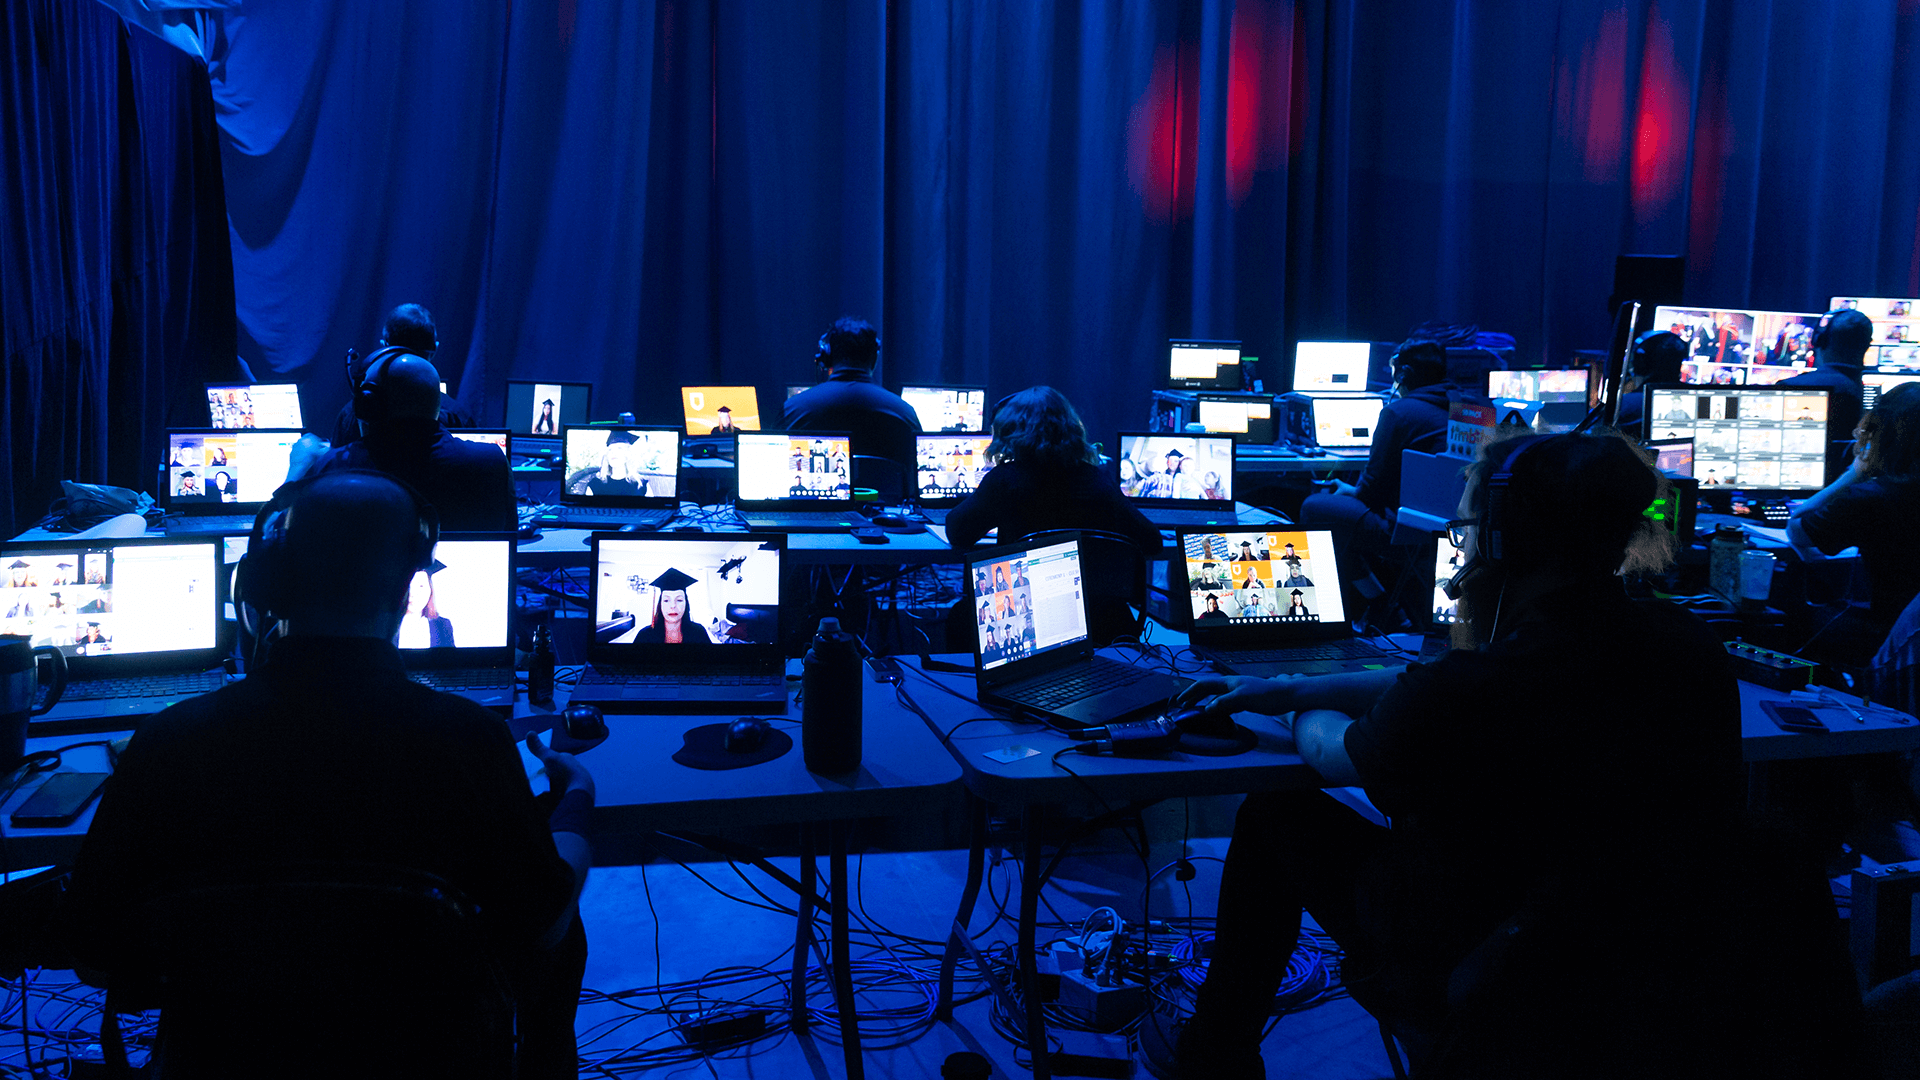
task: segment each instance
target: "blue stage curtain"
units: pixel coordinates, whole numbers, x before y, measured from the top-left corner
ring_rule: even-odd
[[[235,375],[233,278],[225,227],[217,128],[205,73],[191,57],[124,23],[103,7],[78,0],[12,0],[0,6],[0,344],[7,362],[0,395],[0,523],[22,528],[43,516],[65,478],[152,489],[166,423],[205,423],[205,399],[198,382]]]

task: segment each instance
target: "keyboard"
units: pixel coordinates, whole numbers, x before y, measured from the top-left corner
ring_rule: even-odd
[[[631,524],[653,528],[665,527],[673,518],[677,511],[671,508],[648,510],[629,508],[569,506],[557,509],[535,520],[541,523],[552,523],[555,527],[610,528]]]
[[[1157,525],[1188,526],[1236,526],[1238,522],[1236,515],[1231,511],[1204,510],[1155,509],[1143,510],[1143,514],[1151,522]]]
[[[1304,661],[1360,659],[1382,655],[1382,650],[1368,643],[1357,640],[1336,641],[1274,649],[1209,649],[1212,655],[1226,663],[1280,663]]]
[[[1044,710],[1048,710],[1071,704],[1110,690],[1137,682],[1155,673],[1104,658],[1095,658],[1092,662],[1002,692],[1003,697],[1016,703]]]
[[[216,670],[206,672],[166,674],[68,681],[61,701],[94,701],[143,698],[172,699],[193,696],[221,688],[227,679],[224,672]]]
[[[166,534],[173,535],[211,533],[249,533],[255,521],[256,514],[240,515],[214,515],[171,518],[165,524]]]
[[[577,681],[576,688],[640,686],[719,685],[749,681],[784,680],[784,675],[767,672],[764,668],[715,670],[706,668],[698,672],[663,672],[657,668],[641,668],[636,666],[595,664],[586,668]]]
[[[786,511],[755,511],[740,515],[750,528],[775,530],[820,529],[851,529],[865,523],[852,511],[823,511],[808,512]]]
[[[515,672],[502,668],[451,668],[408,671],[406,676],[414,682],[436,690],[457,693],[469,691],[511,689],[515,684]]]

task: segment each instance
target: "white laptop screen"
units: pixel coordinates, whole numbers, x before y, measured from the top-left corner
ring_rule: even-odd
[[[1325,447],[1370,447],[1385,403],[1380,397],[1319,397],[1312,400],[1317,445]]]
[[[1181,435],[1120,434],[1119,482],[1123,494],[1130,498],[1229,501],[1233,499],[1233,442],[1231,438]]]
[[[1340,580],[1330,531],[1256,531],[1187,534],[1183,539],[1192,617],[1197,626],[1297,623],[1339,623],[1345,621]]]
[[[902,386],[901,396],[915,411],[924,432],[971,432],[985,430],[986,389],[982,388],[923,386]]]
[[[1291,390],[1300,391],[1346,390],[1359,391],[1366,389],[1371,350],[1370,342],[1316,342],[1302,341],[1297,344]]]
[[[1088,635],[1078,542],[1071,541],[1019,552],[1005,552],[983,561],[969,561],[969,572],[973,575],[978,639],[982,671],[1084,641]]]
[[[410,586],[406,611],[395,643],[403,650],[450,648],[501,648],[508,644],[512,584],[512,541],[505,539],[471,540],[441,540],[435,547],[432,568],[415,574]]]
[[[923,501],[960,499],[973,492],[991,467],[985,453],[992,437],[984,434],[942,435],[917,436],[917,474],[919,496]]]
[[[621,497],[676,498],[680,456],[680,431],[670,429],[594,427],[565,427],[563,447],[563,471],[568,495],[591,497]]]
[[[851,440],[845,436],[743,434],[738,437],[736,460],[738,471],[738,498],[745,502],[848,500],[852,499],[850,480]]]
[[[504,454],[508,453],[510,435],[507,431],[462,429],[448,431],[454,438],[461,441],[479,443],[495,446]]]
[[[35,645],[54,645],[70,656],[132,655],[214,649],[220,614],[217,604],[219,539],[159,543],[115,544],[108,540],[76,541],[70,545],[7,549],[4,588],[0,590],[0,632],[30,637]]]
[[[762,538],[732,539],[601,539],[599,543],[593,590],[596,644],[622,645],[723,644],[777,644],[781,544]]]
[[[292,383],[238,384],[210,384],[206,385],[211,427],[226,429],[259,428],[302,428],[303,422],[297,384]]]
[[[171,504],[220,503],[266,503],[287,478],[292,447],[300,437],[300,431],[174,432],[169,433],[168,496]]]

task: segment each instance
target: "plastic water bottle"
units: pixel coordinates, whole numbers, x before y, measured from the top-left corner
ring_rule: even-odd
[[[803,664],[802,746],[805,766],[814,773],[839,774],[854,771],[861,764],[863,743],[863,691],[860,650],[854,636],[842,630],[838,618],[824,617]]]

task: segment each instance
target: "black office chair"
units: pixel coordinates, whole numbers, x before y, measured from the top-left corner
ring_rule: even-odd
[[[1138,640],[1144,629],[1148,571],[1148,558],[1132,540],[1120,534],[1096,530],[1048,530],[1021,537],[1018,544],[1026,549],[1079,537],[1089,619],[1089,636],[1096,644],[1105,645],[1123,637]]]
[[[406,868],[348,862],[255,867],[187,883],[142,905],[132,928],[162,1014],[153,1076],[310,1076],[511,1078],[514,1071],[513,998],[468,900],[438,876]],[[128,981],[111,972],[107,1016],[157,1002],[125,1000]],[[124,1066],[116,1032],[103,1032],[103,1047]]]
[[[852,484],[857,488],[869,488],[875,490],[881,503],[895,505],[905,500],[908,490],[905,470],[900,463],[888,458],[857,454],[852,457]]]

